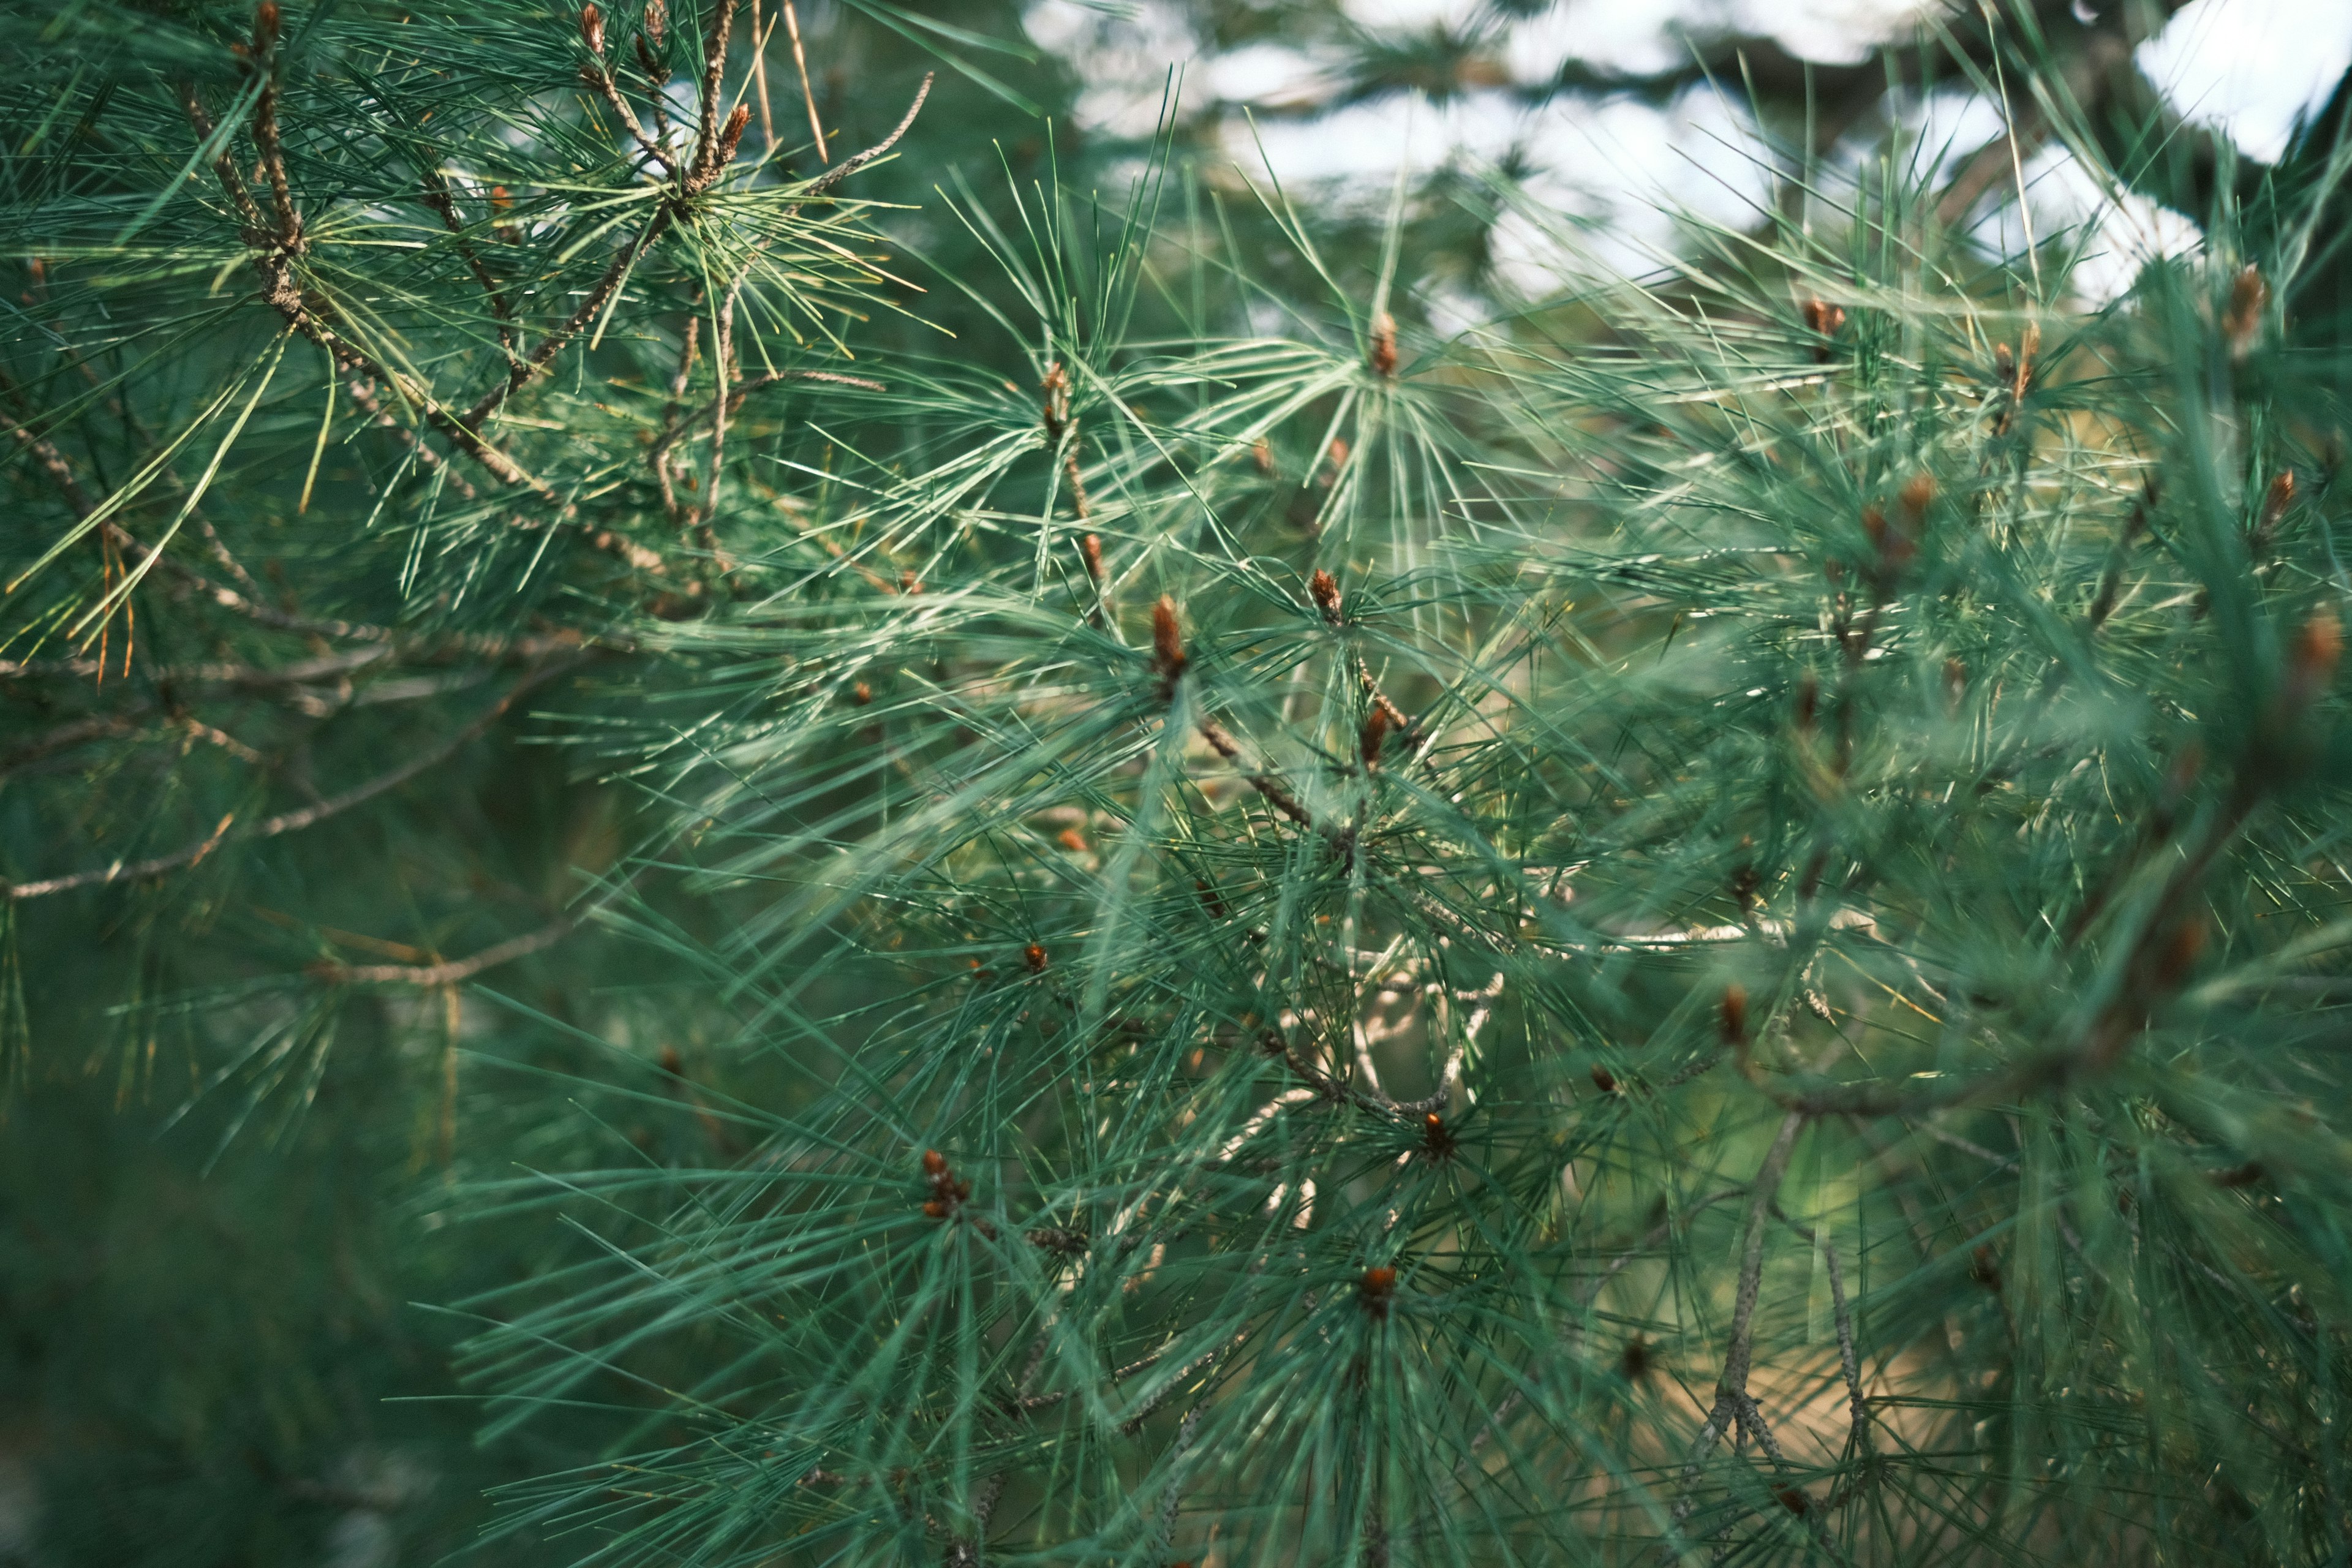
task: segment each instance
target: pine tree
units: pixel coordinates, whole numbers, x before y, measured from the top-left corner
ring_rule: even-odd
[[[105,1310],[69,1327],[27,1300],[22,1384],[47,1378],[46,1550],[67,1561],[232,1562],[389,1549],[545,1563],[2058,1561],[2337,1563],[2347,1552],[2345,1144],[2336,1131],[2347,740],[2338,729],[2341,124],[2318,125],[2281,168],[2202,182],[2207,244],[2096,310],[2069,293],[2085,232],[1990,258],[1898,133],[1846,179],[1803,143],[1771,150],[1801,190],[1741,231],[1689,223],[1683,266],[1441,335],[1410,289],[1445,224],[1405,189],[1381,226],[1331,226],[1280,184],[1174,155],[1089,165],[1043,131],[983,184],[958,130],[1068,84],[999,59],[1010,16],[947,21],[874,2],[824,33],[856,90],[784,67],[807,8],[326,7],[55,12],[14,57],[31,90],[9,127],[18,299],[0,407],[11,440],[5,1043],[24,1275]],[[2180,165],[2146,113],[2084,114],[2031,7],[1994,37],[2052,138],[2143,188]],[[296,1267],[159,1268],[207,1211]],[[109,1286],[80,1291],[55,1215],[103,1216]],[[147,1145],[143,1106],[217,1166],[196,1179]],[[43,1183],[87,1139],[122,1148],[70,1194]],[[121,1121],[49,1086],[102,1073]],[[354,1272],[380,1268],[439,1310],[409,1313]],[[66,1434],[55,1413],[89,1392],[104,1435]]]

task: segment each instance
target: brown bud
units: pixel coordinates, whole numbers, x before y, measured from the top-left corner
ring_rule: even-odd
[[[1252,447],[1252,456],[1256,468],[1261,474],[1269,478],[1274,476],[1276,468],[1272,448],[1266,437],[1261,436],[1255,440]]]
[[[1966,695],[1968,674],[1964,662],[1956,658],[1948,658],[1942,668],[1948,710],[1956,712]]]
[[[1064,847],[1075,853],[1086,853],[1090,847],[1082,832],[1074,826],[1063,830],[1057,837],[1057,842]]]
[[[2298,713],[2309,708],[2329,687],[2341,655],[2343,643],[2342,627],[2333,612],[2324,607],[2311,617],[2299,631],[2290,651],[2281,698],[2290,712]]]
[[[1087,533],[1080,540],[1080,552],[1085,569],[1091,583],[1099,590],[1107,579],[1101,542],[1097,534]]]
[[[2249,541],[2250,550],[2259,558],[2266,553],[2278,525],[2294,503],[2296,494],[2296,483],[2293,470],[2282,470],[2268,485],[2259,517]]]
[[[1032,973],[1041,973],[1048,967],[1048,956],[1042,945],[1034,942],[1024,948],[1023,954],[1024,963]]]
[[[1444,1159],[1451,1156],[1457,1149],[1457,1141],[1440,1115],[1432,1112],[1425,1115],[1423,1125],[1423,1150],[1432,1159]]]
[[[1862,518],[1863,525],[1875,550],[1874,575],[1884,584],[1898,576],[1916,553],[1916,544],[1909,529],[1899,523],[1890,523],[1881,509],[1872,505],[1864,509]]]
[[[257,52],[265,52],[273,47],[280,34],[281,25],[280,8],[276,0],[261,0],[255,12],[254,46]]]
[[[1999,1292],[2002,1288],[2002,1276],[1990,1246],[1979,1245],[1972,1250],[1969,1268],[1969,1279],[1990,1291]]]
[[[1360,734],[1360,753],[1367,768],[1376,767],[1390,723],[1385,710],[1376,704],[1370,710],[1364,720]]]
[[[1824,338],[1833,337],[1845,324],[1846,313],[1843,308],[1817,298],[1808,298],[1801,307],[1804,321],[1810,331]]]
[[[1384,310],[1375,315],[1371,325],[1369,363],[1374,374],[1384,378],[1393,377],[1398,365],[1396,325],[1392,318]]]
[[[1204,880],[1196,879],[1194,886],[1203,906],[1213,919],[1222,920],[1227,916],[1229,910],[1214,889]],[[1278,1052],[1279,1045],[1278,1039],[1276,1045]]]
[[[1153,606],[1152,617],[1155,655],[1154,668],[1164,677],[1172,680],[1186,667],[1187,658],[1182,642],[1176,605],[1172,597],[1163,595]]]
[[[1620,1372],[1627,1382],[1641,1382],[1651,1370],[1652,1357],[1648,1347],[1643,1341],[1636,1339],[1627,1342],[1621,1354]]]
[[[1809,1495],[1800,1488],[1785,1485],[1775,1486],[1774,1495],[1787,1511],[1795,1515],[1804,1515],[1811,1506]]]
[[[1328,457],[1332,472],[1328,482],[1335,482],[1339,471],[1345,468],[1351,452],[1351,447],[1344,437],[1333,437],[1328,448]]]
[[[1997,344],[1994,349],[1993,361],[1995,380],[2005,388],[2014,383],[2017,369],[2014,353],[2010,344],[2004,342]]]
[[[1928,508],[1937,492],[1937,486],[1932,475],[1923,471],[1906,482],[1899,494],[1899,501],[1906,517],[1916,527],[1924,521]]]
[[[721,163],[732,159],[750,119],[749,105],[739,104],[730,113],[724,124],[719,137],[719,153]]]
[[[601,58],[604,52],[604,26],[601,11],[594,4],[584,5],[579,15],[579,26],[582,39],[592,53]]]
[[[2021,331],[2012,390],[2014,396],[2022,397],[2032,379],[2041,339],[2041,328],[2037,322],[2028,322]]]
[[[1590,1076],[1596,1089],[1605,1094],[1618,1093],[1619,1086],[1613,1076],[1604,1066],[1594,1064],[1590,1070]]]
[[[647,0],[643,23],[645,36],[657,47],[663,41],[667,24],[667,0]]]
[[[2181,921],[2167,934],[2155,956],[2154,979],[2158,985],[2167,990],[2176,989],[2187,979],[2201,953],[2207,940],[2207,928],[2201,917],[2192,915]]]
[[[937,1219],[945,1217],[948,1212],[948,1205],[940,1199],[926,1200],[922,1205],[922,1211],[927,1217]]]
[[[1069,379],[1061,363],[1056,361],[1050,365],[1041,382],[1043,393],[1041,414],[1049,444],[1058,445],[1066,424],[1069,411]]]
[[[1747,1037],[1747,1018],[1748,1000],[1743,987],[1735,983],[1726,987],[1719,1003],[1718,1020],[1720,1034],[1726,1043],[1743,1043]]]
[[[921,1163],[926,1175],[934,1178],[944,1176],[949,1169],[948,1163],[940,1152],[935,1150],[926,1150],[922,1155]]]
[[[1327,621],[1336,625],[1341,621],[1341,592],[1330,572],[1318,568],[1312,574],[1309,584],[1310,595]]]
[[[661,1047],[658,1057],[659,1067],[664,1073],[673,1078],[684,1079],[685,1071],[682,1058],[674,1045],[665,1044]]]
[[[911,595],[918,595],[923,593],[924,585],[918,574],[911,570],[905,570],[900,574],[899,585],[902,593]]]
[[[870,704],[873,695],[870,686],[862,680],[853,686],[851,695],[852,702],[860,707]]]
[[[2232,359],[2242,359],[2250,352],[2261,328],[2263,313],[2271,297],[2268,284],[2255,265],[2248,264],[2233,278],[2229,301],[2222,321],[2223,331]]]
[[[2262,514],[2262,524],[2266,529],[2275,526],[2294,500],[2296,493],[2296,482],[2293,470],[2283,470],[2273,480],[2267,489]]]
[[[644,32],[640,32],[632,42],[635,56],[648,81],[657,88],[666,84],[671,74],[667,66],[660,58]]]
[[[1375,1319],[1385,1319],[1395,1292],[1396,1270],[1390,1267],[1378,1267],[1366,1269],[1361,1276],[1359,1287],[1360,1300],[1366,1311]]]

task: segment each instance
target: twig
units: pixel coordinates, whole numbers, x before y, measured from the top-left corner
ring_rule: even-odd
[[[623,247],[570,318],[543,339],[526,357],[514,363],[505,382],[479,399],[463,416],[467,435],[478,442],[475,430],[518,390],[553,360],[562,348],[596,319],[644,253],[665,233],[672,221],[675,209],[665,201],[631,244]]]
[[[1238,744],[1215,719],[1204,715],[1197,721],[1197,729],[1206,742],[1225,760],[1244,768],[1245,780],[1279,811],[1301,826],[1311,830],[1315,826],[1314,816],[1278,781],[1267,773],[1250,772],[1241,761],[1242,753]]]
[[[306,807],[268,817],[236,837],[239,842],[266,839],[307,828],[396,787],[439,764],[489,729],[530,689],[578,663],[574,658],[548,664],[519,679],[499,701],[440,745],[366,783]],[[140,880],[197,864],[223,841],[235,819],[232,812],[202,841],[170,853],[131,864],[122,862],[34,882],[5,884],[5,898],[21,900],[90,887],[103,887],[128,880]]]
[[[1753,1414],[1747,1388],[1753,1358],[1753,1316],[1760,1287],[1765,1226],[1805,1116],[1792,1111],[1785,1117],[1749,1189],[1749,1204],[1729,1341],[1713,1405],[1684,1470],[1681,1493],[1670,1512],[1676,1539],[1696,1504],[1693,1491],[1708,1454],[1736,1425],[1746,1430],[1751,1421],[1761,1426],[1760,1414]],[[1682,1555],[1675,1543],[1669,1545],[1675,1555]]]
[[[488,272],[471,242],[465,237],[463,223],[445,176],[436,167],[425,170],[425,204],[441,216],[446,226],[456,238],[456,248],[488,300],[503,351],[510,361],[516,353],[510,305]]]
[[[804,200],[817,196],[887,153],[911,127],[927,99],[934,80],[934,74],[927,71],[910,105],[892,132],[880,142],[815,176],[797,195],[797,199]]]
[[[539,930],[487,948],[467,958],[427,965],[408,964],[350,965],[333,960],[312,965],[308,973],[333,984],[395,984],[428,988],[456,985],[491,968],[555,945],[583,924],[583,915],[568,915]]]

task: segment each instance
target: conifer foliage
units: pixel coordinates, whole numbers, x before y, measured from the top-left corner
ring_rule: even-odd
[[[1402,203],[1378,254],[1344,253],[1277,183],[1151,161],[1116,200],[1034,178],[950,181],[903,211],[860,201],[940,81],[986,91],[986,37],[881,4],[852,8],[933,50],[862,153],[827,153],[816,89],[744,45],[795,11],[263,5],[250,15],[58,12],[40,132],[14,177],[22,297],[7,356],[9,681],[47,693],[11,763],[95,745],[105,764],[34,772],[7,798],[11,942],[42,951],[32,911],[135,926],[143,965],[249,932],[230,973],[177,972],[113,1010],[126,1086],[173,1040],[200,1121],[295,1128],[358,1028],[430,1048],[414,1084],[436,1214],[499,1249],[450,1293],[487,1454],[513,1454],[484,1548],[599,1563],[1058,1563],[2341,1562],[2352,1534],[2347,1462],[2346,827],[2352,739],[2340,728],[2342,363],[2329,321],[2347,143],[2323,125],[2252,202],[2219,198],[2204,247],[2094,311],[2069,292],[2083,235],[1989,259],[1900,157],[1843,177],[1795,159],[1790,202],[1740,231],[1692,226],[1685,266],[1444,336],[1411,295]],[[493,780],[600,804],[563,833],[432,784],[494,730],[540,742]],[[2017,81],[2059,82],[2021,28],[1995,37]],[[10,1059],[45,1071],[12,958]],[[2094,163],[2110,150],[2045,86],[2042,112]],[[368,937],[412,905],[431,944]]]

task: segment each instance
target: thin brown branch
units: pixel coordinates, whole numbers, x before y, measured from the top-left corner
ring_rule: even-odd
[[[583,69],[583,76],[615,112],[624,127],[643,151],[654,159],[667,175],[676,178],[679,171],[667,150],[658,140],[648,134],[622,93],[614,74],[600,61]]]
[[[446,180],[437,168],[425,170],[424,203],[441,216],[446,226],[455,237],[456,248],[489,302],[503,352],[510,361],[516,351],[510,303],[489,273],[475,247],[465,237],[463,222]]]
[[[439,765],[488,730],[529,690],[577,663],[569,659],[545,665],[519,679],[499,701],[441,743],[374,779],[302,808],[268,817],[236,837],[237,842],[258,841],[305,829],[378,796]],[[236,817],[232,812],[203,840],[166,854],[134,862],[117,861],[110,865],[37,881],[5,885],[5,895],[12,900],[22,900],[93,887],[104,887],[125,881],[142,880],[194,866],[211,853],[227,836]]]
[[[1749,1200],[1729,1339],[1715,1400],[1683,1471],[1681,1493],[1670,1511],[1676,1539],[1696,1505],[1694,1490],[1708,1454],[1737,1426],[1744,1431],[1761,1418],[1752,1415],[1748,1386],[1753,1358],[1754,1311],[1759,1293],[1766,1225],[1799,1133],[1808,1119],[1800,1112],[1786,1115],[1748,1190]]]
[[[312,965],[309,971],[314,977],[337,984],[402,984],[425,988],[454,986],[497,966],[551,947],[580,928],[583,916],[570,914],[536,931],[491,946],[462,959],[430,964],[349,965],[333,960]]]
[[[675,210],[665,201],[631,244],[623,247],[570,318],[543,339],[528,355],[514,364],[504,383],[485,395],[463,416],[467,437],[478,441],[473,431],[501,406],[513,394],[548,365],[565,346],[596,319],[645,252],[667,230]]]
[[[1267,773],[1249,771],[1243,762],[1240,746],[1215,719],[1203,715],[1197,722],[1198,731],[1205,741],[1227,761],[1243,767],[1245,780],[1281,813],[1303,827],[1313,829],[1315,818],[1276,779]]]
[[[927,71],[910,105],[892,132],[880,142],[818,174],[796,195],[803,200],[822,195],[847,177],[887,153],[910,129],[925,102],[934,82],[934,74]]]

